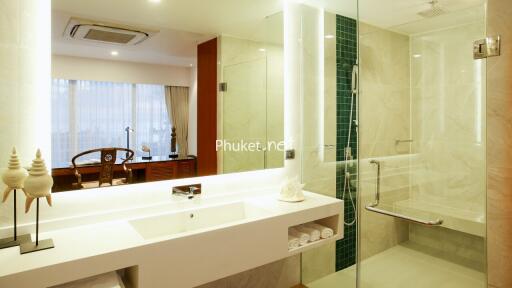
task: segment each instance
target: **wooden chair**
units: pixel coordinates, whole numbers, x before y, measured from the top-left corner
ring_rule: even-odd
[[[75,186],[80,189],[85,188],[101,187],[102,184],[110,184],[111,186],[131,183],[132,179],[132,170],[126,167],[126,162],[133,159],[134,151],[126,148],[100,148],[98,149],[94,149],[82,152],[72,158],[72,163],[77,182]],[[82,176],[79,171],[80,166],[76,164],[76,159],[88,154],[96,153],[100,152],[101,154],[99,169],[99,176],[98,181],[82,182]],[[117,156],[117,151],[126,152],[128,157],[120,163],[126,176],[124,179],[114,179],[114,169]]]

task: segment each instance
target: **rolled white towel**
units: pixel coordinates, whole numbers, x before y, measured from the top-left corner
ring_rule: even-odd
[[[306,245],[309,242],[310,238],[308,234],[307,233],[303,233],[294,228],[289,228],[289,235],[290,235],[299,239],[299,242],[300,246]]]
[[[319,230],[321,238],[324,239],[332,237],[334,235],[334,231],[332,229],[316,223],[315,222],[311,222],[306,224],[305,225],[310,228]]]
[[[299,225],[301,226],[297,226],[297,228],[300,232],[307,233],[310,237],[310,241],[312,242],[316,241],[320,239],[320,234],[321,234],[319,230],[305,226],[306,225]]]
[[[289,250],[297,248],[300,246],[299,239],[299,238],[289,235],[288,236],[288,248]]]
[[[93,287],[102,288],[125,288],[124,284],[118,273],[114,272],[107,273],[91,277],[75,281],[57,286],[52,286],[55,288],[89,288]]]

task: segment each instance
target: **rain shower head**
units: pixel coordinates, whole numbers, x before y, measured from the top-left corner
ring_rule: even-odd
[[[445,11],[441,8],[440,8],[438,4],[438,0],[433,0],[427,3],[431,5],[431,8],[427,10],[419,12],[418,15],[419,15],[426,18],[430,18],[434,17],[439,16],[445,13]]]

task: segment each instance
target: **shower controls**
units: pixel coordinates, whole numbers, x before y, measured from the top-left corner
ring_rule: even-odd
[[[345,147],[345,156],[347,160],[352,160],[352,151],[351,147]]]
[[[290,160],[295,159],[295,150],[293,149],[289,150],[286,150],[285,153],[285,158],[286,160]]]
[[[222,82],[220,83],[219,84],[219,92],[227,92],[227,82]]]
[[[490,57],[499,56],[500,54],[500,48],[501,40],[499,35],[495,36],[491,36],[484,39],[476,40],[473,45],[473,55],[474,59],[482,59]]]

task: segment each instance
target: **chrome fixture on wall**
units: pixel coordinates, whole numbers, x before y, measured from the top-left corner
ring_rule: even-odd
[[[473,48],[473,57],[475,60],[482,59],[490,57],[500,56],[501,44],[501,38],[499,34],[495,36],[490,36],[483,39],[478,40],[474,41]]]
[[[398,145],[402,143],[412,143],[413,141],[413,139],[396,139],[395,141],[395,145]]]
[[[351,91],[350,108],[348,128],[348,132],[347,143],[344,149],[344,182],[342,196],[341,198],[345,201],[346,199],[346,194],[348,193],[349,200],[354,212],[354,219],[349,222],[344,222],[345,225],[350,226],[354,225],[357,221],[357,209],[351,191],[351,179],[352,175],[347,169],[353,165],[353,160],[351,140],[352,129],[353,125],[357,125],[357,119],[354,119],[353,118],[354,109],[358,106],[355,103],[358,92],[358,66],[357,62],[352,68]]]
[[[377,160],[373,159],[368,163],[376,165],[377,169],[376,186],[375,198],[373,203],[368,204],[365,208],[366,210],[377,213],[397,218],[423,225],[430,226],[438,226],[442,225],[444,221],[443,219],[429,220],[424,220],[414,217],[412,217],[393,212],[378,208],[380,201],[380,194],[381,172],[381,162]]]

